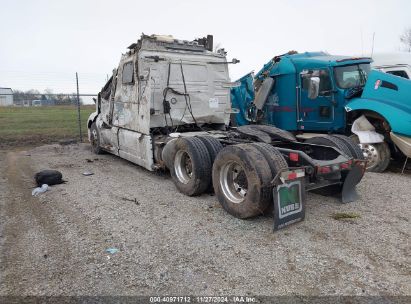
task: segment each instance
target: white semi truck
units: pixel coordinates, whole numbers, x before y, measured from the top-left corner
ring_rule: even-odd
[[[408,79],[411,79],[411,53],[401,52],[393,52],[391,53],[377,53],[372,56],[373,61],[372,66],[373,68],[390,74]]]
[[[213,52],[212,36],[190,41],[178,40],[170,36],[142,35],[139,40],[128,47],[128,51],[122,56],[118,67],[98,95],[95,112],[90,115],[87,124],[90,142],[94,153],[109,152],[150,170],[168,169],[178,190],[187,195],[193,196],[214,190],[217,198],[227,212],[239,218],[252,217],[274,209],[276,228],[303,219],[305,191],[311,190],[329,194],[342,194],[342,202],[348,202],[356,199],[355,185],[361,180],[365,170],[364,161],[355,159],[351,153],[353,143],[348,140],[334,140],[340,144],[337,148],[300,142],[290,133],[271,126],[252,125],[235,128],[229,127],[231,110],[230,89],[234,84],[229,79],[228,64],[239,62],[234,59],[228,63],[224,49]]]

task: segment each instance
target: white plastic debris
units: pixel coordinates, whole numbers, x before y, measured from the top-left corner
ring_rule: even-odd
[[[48,191],[49,187],[47,184],[44,184],[40,187],[36,187],[38,188],[33,189],[32,194],[32,196],[38,196],[38,195],[47,191]]]
[[[359,137],[360,143],[379,143],[384,141],[384,136],[376,132],[374,127],[367,119],[364,115],[362,115],[354,121],[352,127],[351,131]]]

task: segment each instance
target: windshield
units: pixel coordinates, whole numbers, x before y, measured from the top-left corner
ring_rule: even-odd
[[[334,74],[337,85],[339,88],[346,89],[355,87],[364,86],[367,79],[367,76],[370,71],[370,64],[366,63],[367,64],[361,64],[345,66],[335,67],[334,70]]]

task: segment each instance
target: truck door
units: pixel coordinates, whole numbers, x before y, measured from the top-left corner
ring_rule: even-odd
[[[137,80],[135,74],[135,65],[132,57],[121,62],[118,71],[116,90],[115,92],[112,109],[112,125],[118,127],[134,130],[138,129],[137,111],[138,103],[138,95],[137,97],[138,89]]]
[[[299,114],[298,125],[298,130],[317,131],[327,131],[332,129],[335,112],[332,83],[328,69],[318,69],[314,70],[305,70],[300,73],[300,100],[298,110]]]

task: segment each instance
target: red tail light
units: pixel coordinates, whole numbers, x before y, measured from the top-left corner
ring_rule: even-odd
[[[348,169],[350,167],[350,163],[351,161],[348,162],[340,164],[341,169]]]
[[[299,156],[298,153],[290,152],[289,157],[290,161],[298,162],[297,161],[299,160]]]
[[[318,167],[318,172],[324,174],[331,173],[332,171],[332,170],[329,166],[326,166],[322,167]]]
[[[297,173],[295,172],[293,172],[288,175],[288,180],[292,180],[297,178]]]

